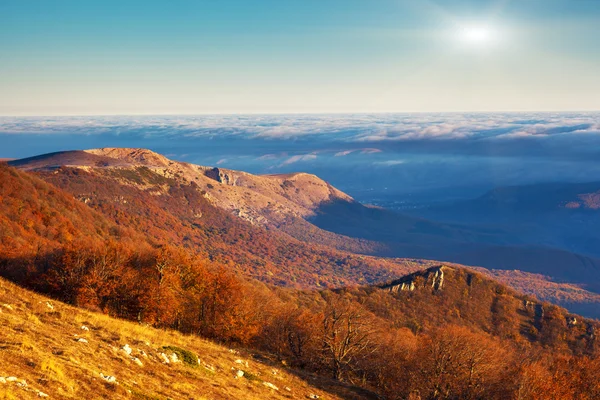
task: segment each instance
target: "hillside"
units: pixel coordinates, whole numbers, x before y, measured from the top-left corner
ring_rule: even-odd
[[[591,377],[584,382],[598,382],[592,372],[598,370],[597,323],[572,314],[563,309],[523,296],[478,273],[456,266],[442,266],[416,260],[383,260],[334,251],[274,235],[211,205],[193,185],[178,185],[142,167],[116,173],[116,178],[78,168],[61,168],[42,173],[85,191],[79,200],[27,173],[2,166],[11,187],[29,188],[27,193],[21,190],[6,191],[5,220],[27,227],[31,242],[20,257],[1,258],[0,273],[23,285],[78,306],[161,328],[168,328],[251,350],[280,367],[282,359],[300,376],[312,373],[362,388],[362,392],[342,384],[337,390],[327,378],[319,382],[341,396],[370,397],[373,392],[391,399],[404,399],[417,392],[424,398],[441,398],[435,394],[443,387],[445,398],[540,398],[536,393],[549,394],[542,398],[593,399],[599,387],[576,380],[572,372]],[[43,349],[8,337],[7,346],[21,345],[11,357],[23,356],[28,348],[40,350],[39,359],[47,360],[53,348],[62,351],[66,344],[91,345],[99,338],[107,347],[94,347],[94,356],[112,354],[111,363],[95,362],[85,371],[110,377],[127,384],[133,393],[133,374],[140,365],[118,350],[123,347],[143,350],[151,361],[165,345],[193,351],[210,364],[231,371],[229,365],[204,355],[210,351],[165,334],[148,338],[131,324],[124,332],[115,327],[102,337],[102,318],[87,316],[70,326],[63,310],[57,330],[43,325],[58,315],[41,300],[26,300],[32,296],[8,293],[2,315],[32,307],[36,319],[30,316],[13,330],[18,337],[38,330]],[[375,266],[403,264],[419,271],[409,275],[389,269],[375,281],[390,281],[389,285],[356,284],[337,289],[303,290],[260,283],[249,271],[266,282],[270,271],[279,271],[271,277],[283,280],[314,276],[323,282],[320,272],[355,274],[368,272],[369,261]],[[43,204],[54,204],[45,213],[66,218],[105,218],[106,228],[91,236],[95,222],[81,233],[73,223],[73,236],[46,236],[56,219],[47,219],[28,228],[29,210],[43,209]],[[41,362],[35,358],[11,359],[9,365],[32,367],[33,375],[11,369],[0,373],[26,380],[28,386],[38,390]],[[65,376],[83,360],[66,352],[69,361],[52,374]],[[168,196],[154,195],[141,189],[151,181],[153,190],[164,184]],[[192,390],[195,372],[185,373],[181,390]],[[438,354],[452,354],[452,362],[438,371]],[[34,243],[51,239],[52,251],[40,251]],[[252,398],[254,387],[239,386],[241,398]],[[171,379],[153,370],[150,382]],[[274,265],[256,263],[259,257],[273,257]],[[76,378],[91,386],[95,381],[82,376]],[[137,357],[144,366],[165,367],[143,360]],[[47,385],[58,392],[60,379]],[[363,269],[346,268],[356,261]],[[72,342],[75,334],[88,342]],[[306,262],[306,271],[293,268]],[[60,331],[62,343],[52,335]],[[118,183],[125,178],[133,184]],[[279,239],[282,248],[273,247]]]
[[[35,398],[64,399],[167,399],[242,399],[294,399],[317,395],[322,399],[350,399],[369,398],[368,393],[352,387],[290,369],[280,362],[255,352],[229,349],[198,338],[115,319],[99,314],[81,310],[30,292],[0,278],[0,399],[31,399]]]
[[[230,265],[250,276],[273,284],[297,287],[328,287],[381,282],[431,264],[414,258],[444,260],[510,271],[518,269],[550,277],[556,284],[577,285],[581,289],[598,290],[600,270],[596,259],[545,246],[513,245],[505,230],[493,228],[467,228],[458,225],[440,224],[416,218],[409,218],[384,209],[363,206],[316,177],[308,174],[257,176],[245,173],[176,162],[145,149],[98,149],[94,150],[56,153],[10,163],[25,170],[35,170],[39,176],[63,189],[100,213],[119,229],[112,231],[125,238],[133,234],[126,229],[140,232],[153,247],[167,242],[189,248],[216,262]],[[526,284],[546,300],[560,299],[560,294],[553,295],[546,284],[539,281],[544,288],[537,292],[530,279]],[[409,258],[383,259],[365,255],[398,256]],[[511,283],[526,279],[516,273]],[[570,301],[580,302],[581,296],[572,295]],[[590,293],[586,301],[596,297]]]

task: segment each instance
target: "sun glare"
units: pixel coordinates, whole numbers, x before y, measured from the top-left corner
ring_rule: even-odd
[[[473,45],[481,46],[491,44],[499,40],[499,35],[497,31],[493,28],[489,26],[483,25],[471,25],[469,26],[463,26],[460,30],[459,34],[459,38],[463,43]]]

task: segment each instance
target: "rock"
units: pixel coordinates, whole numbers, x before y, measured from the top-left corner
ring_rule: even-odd
[[[46,306],[50,309],[53,310],[54,308],[53,304],[49,302],[46,302]]]
[[[83,325],[81,326],[81,330],[88,331],[89,331],[89,328],[87,326]]]
[[[236,365],[237,364],[244,365],[248,368],[249,366],[248,361],[240,360],[242,359],[239,359],[235,360]]]
[[[271,372],[272,372],[273,375],[277,375],[279,374],[279,370],[274,368],[273,368]]]
[[[147,358],[148,358],[148,356],[146,352],[142,350],[139,350],[139,353],[142,357]]]
[[[243,377],[245,373],[241,370],[237,370],[235,374],[235,378],[239,378]]]
[[[18,378],[17,378],[13,376],[9,376],[11,377],[7,377],[6,380],[8,382],[14,382],[18,381]]]
[[[3,304],[2,303],[2,307],[3,307],[9,310],[13,310],[13,307],[9,304],[5,304],[7,303]]]
[[[84,338],[79,338],[78,337],[77,342],[84,343],[88,343],[88,341]]]
[[[205,362],[204,367],[205,368],[213,372],[215,372],[215,367],[209,364],[206,364]]]
[[[127,344],[126,344],[120,349],[124,352],[129,356],[132,352],[132,348]]]
[[[159,353],[159,357],[164,364],[169,364],[170,362],[169,357],[164,353]]]
[[[38,390],[37,395],[39,397],[43,397],[41,398],[49,397],[49,395],[43,392],[39,391]]]
[[[177,354],[176,353],[172,353],[170,356],[170,361],[173,363],[178,363],[182,361],[179,359]]]
[[[131,357],[131,360],[136,364],[141,367],[143,367],[143,364],[139,358],[135,357]]]
[[[267,381],[263,382],[263,385],[274,390],[279,390],[279,388],[273,384],[269,382],[265,382]]]
[[[286,386],[285,388],[284,386],[284,390],[289,391],[287,392],[291,392],[291,388]]]
[[[319,399],[320,397],[318,395],[314,394],[309,394],[307,397],[310,399]]]
[[[102,373],[100,373],[100,377],[109,383],[116,383],[116,377],[107,375],[105,375]]]
[[[239,354],[239,351],[238,351],[234,349],[229,349],[229,353],[236,354],[236,355]]]
[[[6,383],[7,382],[6,379],[7,378],[1,377],[0,378],[0,383]]]

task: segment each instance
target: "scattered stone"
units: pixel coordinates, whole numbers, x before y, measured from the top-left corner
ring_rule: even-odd
[[[240,360],[242,359],[239,359],[235,360],[235,363],[237,364],[244,365],[247,369],[249,366],[248,361]]]
[[[53,304],[50,302],[46,302],[46,305],[49,309],[53,310],[54,308]]]
[[[89,331],[89,328],[87,326],[83,325],[81,326],[81,330],[88,331]]]
[[[147,358],[148,358],[148,356],[146,352],[142,350],[139,350],[139,353],[142,357]]]
[[[132,352],[132,348],[127,344],[126,344],[120,349],[124,352],[129,356]]]
[[[100,377],[109,383],[116,383],[116,377],[112,376],[105,375],[102,373],[100,373]]]
[[[78,337],[77,342],[84,343],[88,343],[88,341],[84,338],[79,338]]]
[[[263,385],[274,390],[279,390],[279,388],[273,384],[269,382],[265,382],[267,381],[263,382]]]
[[[273,368],[271,372],[272,372],[273,375],[277,375],[279,374],[279,370],[274,368]]]
[[[159,357],[164,364],[169,364],[170,362],[169,357],[164,353],[159,353]]]
[[[209,364],[206,364],[205,362],[204,367],[205,368],[213,372],[215,372],[215,367]]]
[[[235,374],[235,378],[239,378],[243,377],[245,373],[241,370],[237,370]]]
[[[131,357],[131,360],[136,364],[141,367],[143,367],[143,364],[139,358],[135,357]]]
[[[239,351],[238,351],[234,349],[229,349],[229,353],[230,353],[234,354],[239,355]]]

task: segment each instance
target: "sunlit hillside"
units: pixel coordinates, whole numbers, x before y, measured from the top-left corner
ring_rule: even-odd
[[[0,399],[31,399],[36,398],[67,399],[274,399],[313,398],[329,399],[344,398],[369,398],[368,393],[339,383],[290,369],[281,361],[258,353],[224,347],[193,336],[153,328],[78,309],[33,293],[0,278]]]

